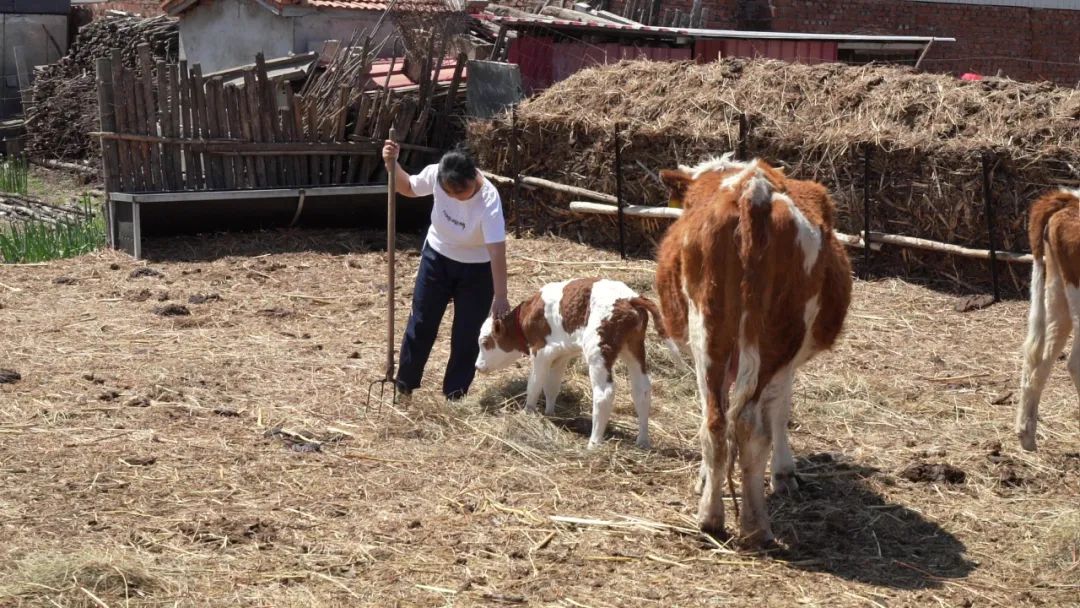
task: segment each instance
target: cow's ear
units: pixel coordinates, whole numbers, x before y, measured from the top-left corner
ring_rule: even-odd
[[[692,178],[687,172],[680,170],[662,170],[660,173],[660,179],[669,188],[669,205],[673,207],[682,208],[685,195]]]
[[[504,327],[503,322],[500,318],[496,317],[493,321],[492,332],[494,335],[501,334]]]

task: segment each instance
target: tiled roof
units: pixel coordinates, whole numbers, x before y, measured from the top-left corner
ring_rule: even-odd
[[[371,11],[385,11],[390,5],[393,0],[259,0],[259,4],[271,9],[279,11],[289,7],[304,7],[346,10]],[[440,12],[449,10],[444,0],[399,0],[394,6],[394,10],[429,12]],[[160,4],[163,11],[171,14],[175,14],[183,12],[198,5],[199,0],[165,0]]]

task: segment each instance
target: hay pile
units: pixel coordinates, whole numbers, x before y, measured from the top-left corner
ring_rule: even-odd
[[[871,148],[872,229],[984,249],[987,244],[979,155],[987,150],[994,160],[993,192],[998,216],[999,248],[1025,251],[1024,213],[1034,194],[1049,185],[1080,183],[1080,92],[1046,83],[1032,84],[996,79],[976,83],[890,66],[799,65],[769,60],[728,59],[711,65],[629,62],[582,71],[521,105],[523,173],[614,193],[613,132],[622,129],[625,198],[631,203],[662,204],[667,197],[654,172],[738,147],[740,114],[746,113],[750,126],[745,152],[787,165],[793,175],[820,180],[832,189],[841,209],[841,231],[862,230],[862,148]],[[507,174],[512,170],[506,143],[510,137],[509,120],[471,124],[470,138],[487,168]],[[561,204],[526,208],[525,224],[542,229],[567,229],[580,219],[559,214]],[[653,238],[661,225],[645,227]]]

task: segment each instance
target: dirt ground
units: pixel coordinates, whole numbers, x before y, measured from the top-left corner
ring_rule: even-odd
[[[526,365],[479,379],[470,399],[450,406],[436,398],[447,345],[441,342],[429,365],[425,389],[409,409],[364,410],[368,383],[382,375],[385,280],[382,236],[355,232],[290,232],[175,239],[147,243],[160,259],[144,264],[111,252],[39,266],[0,266],[0,367],[17,371],[22,379],[0,384],[0,606],[745,606],[1074,606],[1080,603],[1080,411],[1062,362],[1054,372],[1043,401],[1039,453],[1022,453],[1011,433],[1027,304],[1008,302],[966,313],[953,312],[954,298],[897,280],[858,282],[846,332],[836,351],[812,362],[798,375],[791,432],[802,490],[797,497],[770,500],[774,529],[784,548],[769,555],[747,555],[695,533],[698,410],[691,374],[669,360],[655,339],[649,350],[654,372],[653,450],[633,447],[635,422],[622,375],[610,442],[592,453],[584,449],[590,424],[587,379],[581,366],[572,369],[554,419],[521,413]],[[546,281],[601,274],[651,292],[652,264],[554,238],[511,241],[511,299],[521,299]],[[398,277],[398,336],[407,315],[418,240],[406,237]]]

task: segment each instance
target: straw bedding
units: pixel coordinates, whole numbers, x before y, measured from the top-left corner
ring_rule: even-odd
[[[849,322],[836,352],[813,361],[798,377],[791,433],[803,492],[796,498],[769,501],[774,527],[786,549],[770,556],[747,555],[694,534],[698,410],[692,373],[669,362],[651,331],[648,349],[654,376],[653,451],[632,447],[636,425],[622,370],[616,368],[617,400],[610,441],[598,451],[585,451],[590,415],[588,380],[583,365],[572,365],[555,418],[521,413],[525,366],[479,378],[474,395],[458,406],[435,400],[448,350],[444,331],[413,407],[364,414],[365,387],[382,373],[385,302],[384,236],[378,233],[290,231],[147,242],[162,258],[145,266],[110,252],[39,266],[0,266],[0,367],[19,372],[20,379],[0,386],[0,606],[524,606],[608,608],[618,606],[1075,606],[1080,558],[1080,459],[1075,394],[1062,363],[1054,369],[1043,404],[1039,453],[1021,453],[1010,433],[1026,304],[1011,302],[964,314],[952,312],[952,298],[899,281],[857,282]],[[650,293],[655,266],[559,238],[510,241],[510,298],[520,300],[544,282],[598,273]],[[399,336],[407,309],[419,238],[402,236],[398,270]],[[191,315],[164,317],[153,311],[168,304],[186,305]]]
[[[786,166],[794,176],[822,181],[833,191],[840,208],[840,229],[851,234],[862,230],[863,150],[870,150],[871,229],[978,248],[988,247],[980,154],[989,153],[999,250],[1026,251],[1025,211],[1037,192],[1054,185],[1080,185],[1080,90],[994,79],[976,83],[890,66],[799,65],[769,60],[727,59],[712,64],[627,62],[582,71],[519,106],[521,172],[614,194],[613,133],[622,131],[625,201],[638,204],[665,204],[667,194],[655,175],[659,169],[697,162],[708,156],[739,148],[739,115],[746,113],[750,125],[744,155],[763,157]],[[612,242],[612,220],[577,217],[564,213],[566,200],[528,191],[522,209],[524,225],[573,235],[582,221],[595,242]],[[497,173],[511,175],[510,120],[506,115],[499,120],[472,123],[469,136],[484,165]],[[925,263],[936,272],[953,265],[936,254],[908,255],[894,260],[910,271]],[[634,222],[634,241],[647,244],[663,230],[663,222]]]

